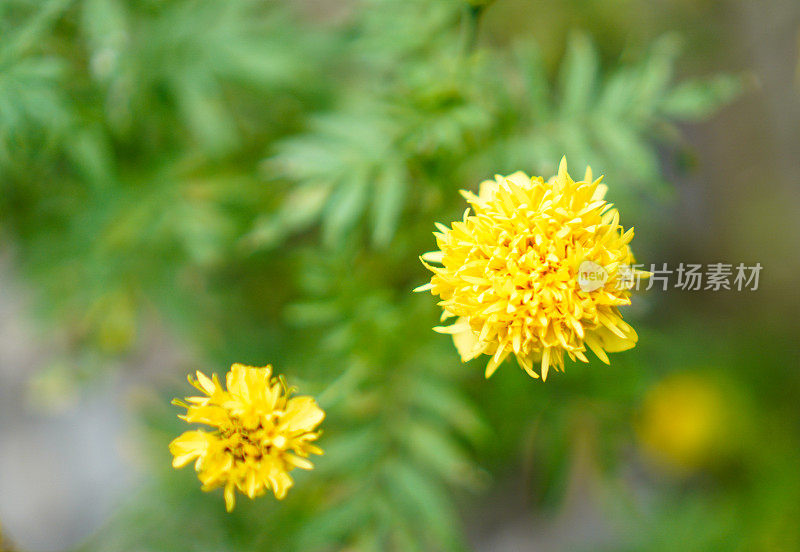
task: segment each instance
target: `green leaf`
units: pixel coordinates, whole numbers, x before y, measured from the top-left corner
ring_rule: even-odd
[[[653,112],[655,104],[659,101],[670,83],[673,73],[675,61],[680,51],[680,41],[676,35],[665,35],[658,39],[651,49],[651,53],[644,61],[637,79],[635,100],[638,110],[648,114]]]
[[[652,148],[636,132],[622,121],[606,120],[599,119],[593,128],[597,142],[602,145],[603,150],[611,161],[615,161],[628,175],[641,182],[652,182],[658,179],[660,174],[658,158]]]
[[[233,120],[223,104],[221,91],[218,84],[210,74],[195,71],[176,74],[171,80],[172,90],[178,100],[178,106],[188,126],[196,138],[204,148],[213,153],[223,153],[236,147],[238,143],[237,131]]]
[[[364,531],[374,514],[374,510],[372,506],[371,495],[365,493],[363,488],[360,493],[327,506],[323,513],[311,516],[309,522],[303,525],[292,547],[293,550],[303,551],[316,550],[326,550],[335,545],[345,543],[348,536],[353,533],[353,528],[359,528]]]
[[[90,66],[94,75],[103,81],[109,77],[122,56],[126,54],[125,48],[130,39],[125,8],[119,0],[85,0],[82,4],[82,21],[91,52]]]
[[[294,232],[302,231],[311,226],[317,221],[331,193],[332,184],[325,182],[313,181],[296,186],[288,192],[277,212],[257,219],[251,231],[242,238],[242,244],[249,249],[270,249]]]
[[[629,106],[633,103],[637,85],[637,73],[629,68],[625,68],[616,72],[607,79],[602,89],[596,108],[595,115],[601,115],[607,117],[625,117],[629,112]]]
[[[742,78],[728,75],[720,75],[711,79],[690,81],[680,85],[670,92],[661,105],[660,112],[667,116],[685,120],[695,120],[703,118],[740,95],[744,88]]]
[[[43,37],[68,7],[72,4],[73,0],[47,0],[36,4],[37,9],[34,14],[22,23],[0,42],[0,64],[26,55],[38,44],[42,41]]]
[[[341,318],[342,314],[341,307],[336,300],[323,300],[321,301],[313,301],[293,303],[286,306],[284,313],[287,323],[297,327],[317,326],[331,323]]]
[[[572,117],[589,110],[594,95],[599,64],[597,53],[589,38],[585,34],[575,33],[570,36],[566,54],[560,73],[559,91],[561,100],[561,116]]]
[[[373,195],[373,216],[374,220],[372,238],[374,243],[381,248],[387,246],[394,235],[403,208],[408,187],[407,183],[408,177],[403,166],[397,161],[391,162],[387,160],[388,166],[384,167],[377,179]]]
[[[424,542],[414,531],[414,525],[410,523],[383,492],[376,496],[375,505],[377,513],[380,519],[380,531],[384,540],[394,546],[388,549],[398,552],[425,552]],[[386,551],[386,544],[382,543],[381,552]]]
[[[417,392],[413,396],[413,400],[422,408],[440,417],[474,443],[478,443],[484,440],[488,435],[490,430],[486,422],[479,416],[477,407],[470,402],[451,382],[438,381],[432,378],[421,378],[417,384],[418,386]]]
[[[372,173],[369,167],[362,166],[354,169],[338,186],[324,210],[322,223],[323,239],[327,246],[340,245],[345,236],[356,224],[363,213],[367,202],[370,180]]]
[[[413,526],[417,528],[417,540],[430,543],[429,549],[459,551],[466,549],[460,533],[458,519],[449,500],[438,481],[424,475],[407,462],[395,461],[387,464],[384,476],[388,492],[404,515],[415,522]]]
[[[426,465],[437,473],[439,477],[456,485],[464,485],[474,488],[478,486],[480,480],[476,468],[461,445],[454,440],[448,432],[436,427],[420,422],[411,422],[404,429],[402,437],[407,448],[421,465]]]
[[[381,444],[381,427],[371,424],[365,427],[361,426],[350,428],[342,434],[325,434],[324,443],[324,456],[315,462],[317,474],[321,476],[330,475],[340,477],[360,473],[385,452]]]
[[[534,42],[526,42],[516,45],[514,52],[516,63],[520,66],[525,86],[526,97],[534,122],[543,122],[551,116],[552,107],[550,93],[549,78],[542,59],[540,50]]]
[[[114,179],[114,165],[115,161],[109,138],[100,128],[74,130],[74,139],[67,143],[67,152],[76,168],[87,182],[98,188],[109,187]]]

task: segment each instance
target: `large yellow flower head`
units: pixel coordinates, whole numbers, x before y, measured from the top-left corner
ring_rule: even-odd
[[[253,499],[271,489],[278,499],[282,499],[294,482],[288,472],[297,467],[310,470],[313,466],[307,458],[310,453],[323,454],[313,443],[321,434],[316,429],[325,416],[312,397],[304,396],[291,397],[292,392],[281,378],[272,377],[272,366],[259,368],[233,364],[226,377],[226,388],[223,388],[215,373],[211,379],[198,371],[196,381],[189,377],[189,382],[204,395],[189,397],[185,401],[176,400],[172,403],[187,408],[186,414],[179,417],[191,423],[198,423],[213,427],[213,431],[196,430],[186,432],[171,442],[170,451],[174,455],[173,466],[179,468],[194,460],[198,477],[206,491],[223,486],[227,511],[231,511],[235,504],[235,488]]]
[[[540,365],[542,380],[546,379],[550,366],[563,371],[564,354],[587,363],[586,347],[608,364],[607,353],[633,348],[638,338],[632,327],[623,321],[617,307],[631,303],[629,297],[632,278],[647,274],[631,269],[634,259],[629,246],[634,230],[622,231],[618,211],[603,199],[606,189],[587,167],[585,180],[575,182],[567,172],[566,159],[562,159],[557,176],[547,181],[519,172],[482,183],[478,195],[465,191],[461,192],[470,204],[462,219],[448,227],[437,223],[436,240],[440,250],[422,255],[423,264],[434,273],[430,283],[416,289],[440,296],[443,318],[458,317],[453,325],[433,329],[451,334],[464,362],[485,353],[492,356],[486,368],[487,379],[511,352],[529,375],[539,378],[534,365]]]

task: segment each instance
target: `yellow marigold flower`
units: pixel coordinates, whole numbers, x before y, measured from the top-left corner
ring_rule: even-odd
[[[210,379],[198,370],[196,381],[189,375],[189,382],[204,395],[189,397],[185,401],[176,400],[172,403],[184,407],[188,411],[179,417],[190,423],[198,423],[213,427],[213,431],[196,430],[186,432],[170,443],[170,452],[174,455],[173,466],[179,468],[194,460],[197,473],[205,491],[223,487],[227,511],[231,511],[235,504],[235,488],[252,499],[271,490],[278,499],[282,499],[294,482],[288,472],[297,467],[310,470],[313,466],[308,459],[309,453],[322,454],[322,450],[311,443],[321,435],[316,429],[326,415],[313,398],[306,396],[291,397],[293,389],[288,388],[282,378],[272,377],[272,366],[258,368],[234,363],[227,375],[224,390],[215,373]]]
[[[442,320],[458,317],[453,325],[434,328],[438,332],[451,334],[463,362],[484,354],[493,355],[486,368],[486,378],[490,377],[511,352],[530,376],[539,378],[533,364],[540,364],[542,380],[546,379],[550,367],[563,371],[564,354],[588,363],[585,353],[587,345],[605,364],[609,362],[606,352],[622,351],[633,347],[638,339],[635,330],[623,321],[617,307],[630,304],[631,276],[644,276],[648,273],[629,270],[635,260],[628,244],[633,236],[633,228],[623,233],[618,211],[603,199],[607,188],[587,170],[584,180],[575,182],[568,174],[566,160],[562,159],[557,176],[547,181],[519,172],[482,183],[478,195],[462,190],[473,212],[468,207],[462,219],[448,227],[437,223],[436,240],[440,250],[424,254],[421,258],[424,265],[433,272],[431,282],[416,289],[438,295],[443,309]],[[593,285],[579,284],[579,273],[586,262],[601,272],[602,278]]]

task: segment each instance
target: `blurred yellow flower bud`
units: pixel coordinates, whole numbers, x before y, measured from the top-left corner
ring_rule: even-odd
[[[724,390],[713,378],[695,374],[680,373],[669,376],[650,389],[645,397],[637,426],[637,434],[643,451],[660,465],[681,472],[689,472],[712,464],[729,453],[731,441],[729,429],[732,415]]]

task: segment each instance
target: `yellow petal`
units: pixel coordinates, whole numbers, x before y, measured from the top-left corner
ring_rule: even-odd
[[[313,398],[306,396],[301,396],[290,399],[287,404],[286,411],[282,419],[282,423],[286,425],[289,431],[293,431],[304,430],[308,431],[312,430],[321,423],[325,416],[324,411],[318,407],[317,403]]]
[[[563,156],[559,163],[558,172],[558,181],[562,186],[566,183],[569,178],[567,167],[567,163],[566,156]]]
[[[187,431],[170,443],[169,448],[174,457],[172,465],[177,468],[184,466],[192,460],[203,455],[208,451],[210,435],[200,430],[194,431]]]
[[[225,487],[224,492],[224,496],[226,507],[226,511],[230,512],[234,509],[235,505],[235,499],[234,484],[230,481]]]
[[[507,357],[510,353],[510,351],[499,347],[487,365],[485,373],[486,379],[490,378],[500,365]]]
[[[293,465],[299,468],[309,470],[313,469],[313,464],[308,460],[304,458],[294,455],[290,454],[286,456],[287,461]]]
[[[454,344],[461,357],[462,362],[466,362],[480,355],[484,349],[477,337],[471,329],[468,324],[460,326],[461,330],[453,333],[452,336]],[[458,325],[458,321],[454,325]]]
[[[216,389],[216,387],[211,379],[201,372],[197,371],[196,373],[197,381],[199,384],[201,389],[207,393],[208,395],[212,395]]]
[[[541,377],[543,382],[546,380],[548,373],[550,362],[550,353],[551,349],[548,347],[543,350],[541,364]]]
[[[618,332],[622,333],[625,337],[621,337],[616,333],[603,326],[593,332],[601,341],[603,349],[609,352],[621,352],[633,348],[636,344],[638,337],[635,331],[631,326],[620,320],[617,326]]]

